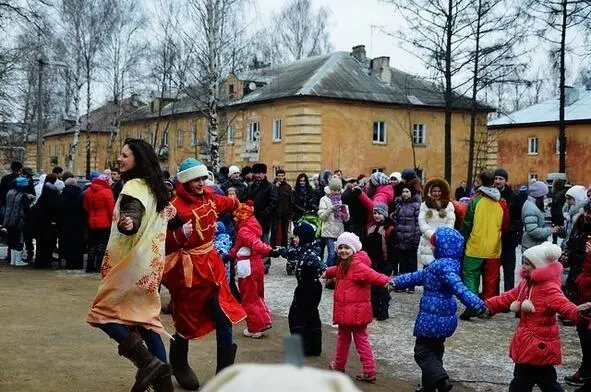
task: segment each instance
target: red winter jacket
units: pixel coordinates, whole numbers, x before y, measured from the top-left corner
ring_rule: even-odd
[[[251,262],[258,260],[262,261],[262,257],[266,256],[272,249],[272,247],[266,244],[260,239],[262,235],[262,229],[259,223],[255,217],[251,216],[250,218],[240,223],[237,231],[235,243],[229,253],[230,257],[236,259],[238,250],[242,247],[246,247],[250,249],[251,254],[250,256]]]
[[[336,284],[334,293],[333,316],[333,323],[340,325],[353,326],[369,324],[373,320],[373,316],[371,302],[371,285],[383,286],[388,282],[389,277],[375,271],[370,267],[371,262],[366,252],[360,251],[352,255],[353,259],[346,274],[343,271],[342,262],[336,267],[329,267],[326,271],[326,279],[336,278]]]
[[[531,271],[529,279],[524,277],[523,270],[519,271],[522,279],[516,288],[485,301],[486,306],[493,314],[508,309],[515,300],[521,303],[529,297],[536,309],[533,313],[523,310],[523,305],[520,311],[520,320],[510,346],[510,356],[516,364],[543,365],[558,365],[562,362],[560,337],[556,314],[560,314],[575,322],[582,321],[576,305],[570,302],[561,291],[561,278],[563,267],[559,262],[552,262],[547,268],[537,268]]]
[[[394,199],[394,190],[391,184],[387,185],[382,185],[378,186],[372,198],[371,198],[364,192],[360,193],[359,199],[364,207],[366,211],[367,216],[366,225],[366,229],[374,223],[373,212],[373,208],[378,204],[384,204],[389,207]]]
[[[112,220],[115,203],[113,194],[109,184],[106,180],[99,178],[95,178],[91,183],[88,189],[84,192],[83,203],[84,208],[87,212],[88,220],[87,219],[89,229],[105,229],[111,227]]]

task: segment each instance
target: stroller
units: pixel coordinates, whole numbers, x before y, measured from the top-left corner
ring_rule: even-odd
[[[321,232],[321,226],[322,222],[315,211],[308,211],[295,223],[296,225],[302,222],[308,223],[316,228],[316,237],[319,237]],[[287,260],[286,265],[286,271],[288,275],[293,275],[295,271],[296,265],[296,260]]]

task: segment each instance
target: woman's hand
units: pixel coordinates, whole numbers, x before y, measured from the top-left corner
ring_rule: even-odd
[[[121,216],[119,222],[119,227],[124,231],[129,231],[133,230],[133,221],[131,217],[127,216]]]
[[[183,224],[182,228],[186,238],[189,239],[191,236],[193,232],[193,225],[191,221],[189,219],[189,221],[184,224]]]
[[[586,252],[587,253],[591,253],[591,244],[590,242],[586,242],[585,248]]]

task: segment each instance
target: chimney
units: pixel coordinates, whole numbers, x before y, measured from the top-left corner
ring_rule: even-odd
[[[366,54],[365,45],[357,45],[352,48],[352,52],[351,55],[357,60],[364,65],[367,61]]]
[[[565,86],[565,106],[569,106],[571,105],[578,100],[579,96],[579,92],[577,88],[570,86]]]
[[[389,62],[391,58],[385,56],[374,58],[371,62],[371,67],[373,72],[386,84],[390,84],[391,78],[391,72]]]

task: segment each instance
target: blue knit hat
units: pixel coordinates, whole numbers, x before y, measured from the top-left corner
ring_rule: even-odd
[[[29,182],[27,178],[22,176],[20,176],[16,178],[16,184],[17,188],[26,188],[29,184]]]
[[[100,173],[97,171],[91,171],[89,175],[89,180],[91,181],[99,177],[100,177],[101,173]]]
[[[293,233],[294,235],[298,236],[301,245],[310,243],[314,241],[315,237],[316,228],[312,225],[306,222],[301,222],[295,226]]]
[[[194,158],[189,157],[183,160],[179,167],[179,171],[177,175],[177,179],[180,183],[184,183],[188,182],[197,178],[208,177],[209,174],[206,166],[201,162]]]

